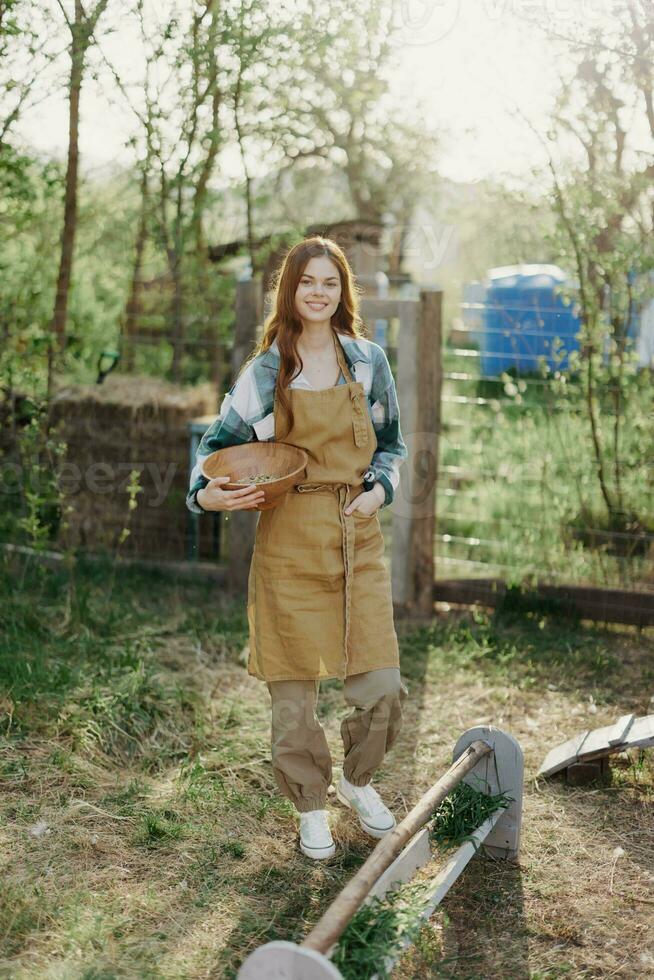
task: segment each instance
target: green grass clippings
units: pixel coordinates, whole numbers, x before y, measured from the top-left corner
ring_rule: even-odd
[[[382,898],[374,897],[357,911],[340,937],[337,947],[330,958],[346,980],[367,980],[376,975],[382,980],[391,976],[384,960],[388,957],[395,957],[407,940],[411,942],[418,935],[424,924],[421,914],[425,904],[425,894],[429,883],[410,882],[389,889]]]
[[[459,783],[434,812],[430,829],[430,838],[441,851],[460,845],[472,839],[474,832],[491,816],[499,809],[508,807],[513,800],[504,793],[489,795],[466,783]]]

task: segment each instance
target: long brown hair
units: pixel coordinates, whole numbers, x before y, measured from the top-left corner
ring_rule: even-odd
[[[277,402],[281,405],[288,420],[287,435],[293,427],[294,420],[289,398],[287,394],[287,387],[295,374],[298,362],[302,371],[303,363],[297,349],[297,341],[304,327],[295,307],[295,296],[298,284],[310,259],[314,257],[326,256],[338,267],[341,284],[341,295],[339,305],[331,320],[332,328],[338,332],[354,338],[367,336],[359,311],[359,292],[349,263],[343,251],[333,240],[318,235],[301,241],[290,248],[273,280],[273,304],[272,311],[265,320],[262,339],[241,370],[257,356],[267,350],[276,338],[280,355],[280,362],[277,380]]]

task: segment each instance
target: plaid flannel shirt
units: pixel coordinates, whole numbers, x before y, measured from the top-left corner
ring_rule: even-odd
[[[280,357],[276,339],[268,349],[252,360],[224,397],[217,417],[204,434],[198,446],[186,500],[187,507],[196,514],[205,513],[196,500],[197,492],[209,482],[201,473],[201,464],[208,455],[220,449],[253,441],[274,441],[274,420],[273,413],[274,393]],[[337,333],[354,381],[362,382],[377,439],[377,446],[372,456],[371,467],[385,491],[384,507],[391,503],[399,483],[399,470],[408,453],[400,431],[400,416],[394,379],[384,349],[379,345],[365,338],[353,338]],[[301,373],[291,381],[290,387],[312,388]],[[338,383],[346,383],[341,373]]]

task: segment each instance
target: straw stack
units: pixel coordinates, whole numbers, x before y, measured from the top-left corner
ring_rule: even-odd
[[[53,398],[52,419],[68,449],[60,483],[73,510],[69,517],[70,528],[62,537],[61,544],[94,551],[116,549],[123,528],[128,526],[131,532],[120,547],[120,554],[152,558],[185,559],[189,511],[185,507],[189,462],[189,438],[187,423],[194,417],[217,413],[218,393],[212,384],[183,388],[155,378],[118,375],[107,377],[102,385],[70,386],[59,390]],[[131,469],[139,470],[142,490],[137,496],[138,508],[129,512],[127,486]],[[208,521],[201,521],[199,557],[209,557],[211,529]]]

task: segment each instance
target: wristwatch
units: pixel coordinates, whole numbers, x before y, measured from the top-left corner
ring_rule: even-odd
[[[366,492],[371,490],[375,484],[376,480],[376,476],[373,469],[369,469],[363,476],[363,487]]]

